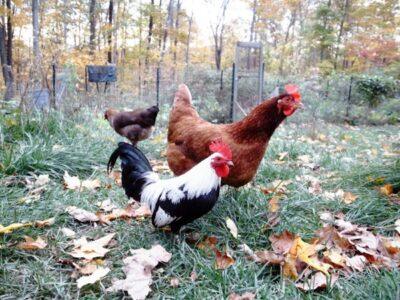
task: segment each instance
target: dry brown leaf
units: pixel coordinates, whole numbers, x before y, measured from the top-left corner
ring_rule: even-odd
[[[140,204],[136,202],[133,204],[128,205],[125,209],[130,215],[130,216],[134,218],[147,217],[152,215],[152,213],[148,206],[145,204],[144,203]]]
[[[100,280],[107,275],[110,271],[110,269],[109,268],[97,267],[97,268],[92,274],[88,276],[84,276],[80,277],[77,281],[77,285],[79,289],[86,285],[95,283],[96,282]]]
[[[273,196],[269,201],[269,203],[268,208],[269,212],[274,213],[278,212],[280,208],[279,201],[280,203],[280,197],[278,196]]]
[[[251,300],[255,299],[255,294],[254,294],[250,292],[247,292],[241,295],[237,294],[238,293],[233,293],[228,296],[228,300]]]
[[[346,204],[350,204],[354,202],[358,197],[358,196],[353,194],[350,192],[344,192],[343,196],[343,200]]]
[[[295,239],[295,236],[291,233],[287,231],[283,231],[281,235],[275,234],[270,236],[269,239],[271,241],[274,252],[278,254],[287,254],[291,248]]]
[[[151,290],[150,286],[152,283],[152,276],[151,272],[160,262],[167,263],[171,258],[171,254],[165,250],[162,246],[157,245],[148,250],[144,249],[131,250],[132,255],[124,259],[124,265],[123,270],[126,276],[126,279],[115,281],[108,291],[115,291],[122,290],[127,291],[130,296],[134,299],[139,299],[137,300],[145,299]]]
[[[37,237],[36,241],[32,238],[28,236],[24,236],[25,242],[20,242],[17,246],[19,249],[31,251],[43,249],[47,246],[47,244],[41,237]]]
[[[391,255],[396,255],[400,253],[400,239],[399,237],[393,238],[388,238],[382,237],[382,241],[385,248]]]
[[[111,250],[105,248],[110,242],[115,235],[115,233],[111,233],[97,240],[89,242],[87,241],[86,237],[83,237],[78,240],[74,240],[74,249],[69,254],[74,257],[77,258],[91,259],[103,257],[106,253]]]
[[[308,265],[316,270],[320,271],[327,275],[328,275],[328,271],[331,265],[322,262],[318,259],[317,254],[318,245],[309,244],[305,242],[298,236],[293,243],[292,247],[290,250],[290,254]]]
[[[215,263],[215,268],[221,270],[226,269],[231,266],[235,263],[235,261],[230,254],[225,251],[224,253],[223,253],[216,249],[215,250],[214,249],[216,256]]]
[[[266,264],[270,264],[275,265],[280,264],[284,262],[284,256],[282,255],[277,254],[271,251],[265,250],[261,251],[256,251],[255,254],[256,259],[257,257],[257,262],[263,263]]]
[[[68,228],[65,227],[61,229],[62,233],[67,237],[71,238],[76,236],[76,233],[72,230]]]
[[[192,271],[190,275],[190,279],[193,283],[194,282],[197,280],[198,276],[196,272],[194,271]]]
[[[107,199],[101,202],[98,202],[97,204],[101,210],[103,210],[105,212],[111,212],[112,210],[118,208],[115,206],[116,205],[112,203],[110,199]]]
[[[54,218],[45,219],[47,220],[42,220],[34,221],[34,226],[40,228],[41,228],[53,225],[55,222],[55,218],[53,217]]]
[[[101,184],[99,180],[97,179],[92,180],[86,179],[88,180],[83,180],[81,184],[83,189],[84,188],[85,188],[92,191],[97,189],[101,187]]]
[[[120,171],[116,171],[114,170],[110,172],[108,176],[109,176],[109,178],[113,179],[115,184],[120,187],[122,186],[122,175]]]
[[[83,266],[84,267],[79,267],[79,272],[84,275],[88,275],[93,273],[98,269],[98,265],[93,263],[89,263]]]
[[[178,278],[174,277],[175,278],[171,278],[170,283],[171,286],[175,288],[179,286],[180,282]]]
[[[331,275],[329,280],[328,278],[325,274],[321,272],[317,272],[304,282],[300,283],[296,283],[296,288],[297,286],[300,290],[307,291],[311,291],[319,289],[324,289],[328,286],[328,282],[331,288],[335,283],[339,277],[335,274]]]
[[[80,189],[81,185],[81,183],[80,179],[76,176],[70,176],[68,172],[69,171],[65,171],[63,178],[64,180],[64,187],[67,189],[71,189],[73,190]]]
[[[396,220],[395,225],[395,229],[399,235],[400,233],[400,219],[399,219],[397,220]]]
[[[319,216],[321,220],[322,221],[326,223],[333,223],[335,219],[334,218],[334,217],[331,212],[321,212],[319,215]]]
[[[32,181],[28,179],[26,179],[27,183],[27,186],[30,190],[31,189],[44,186],[50,182],[50,179],[48,174],[43,174],[36,177],[35,175],[35,181]]]
[[[356,255],[356,256],[349,258],[346,259],[346,265],[350,267],[354,270],[361,272],[364,270],[367,262],[367,260],[365,257],[365,256],[360,255]]]
[[[331,264],[335,266],[344,267],[346,264],[346,257],[341,254],[341,250],[337,248],[333,248],[326,251],[323,253],[324,257],[324,261]]]
[[[387,184],[381,187],[380,188],[380,192],[385,195],[387,196],[391,196],[389,195],[393,194],[393,185],[389,184]]]
[[[204,240],[197,244],[197,247],[202,250],[206,251],[213,250],[216,248],[216,245],[218,241],[217,237],[213,236],[209,236],[211,237],[206,237]]]
[[[99,219],[94,213],[87,211],[83,209],[78,208],[74,206],[70,206],[66,208],[66,211],[77,220],[81,222],[94,222],[99,221]]]
[[[236,225],[234,221],[228,217],[226,219],[226,225],[233,237],[237,239],[238,237],[238,230]]]

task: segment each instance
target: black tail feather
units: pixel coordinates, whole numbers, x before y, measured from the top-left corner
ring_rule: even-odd
[[[135,200],[140,201],[140,197],[143,186],[147,181],[144,174],[148,172],[152,172],[152,168],[147,158],[139,149],[128,143],[120,142],[117,149],[112,153],[109,159],[107,166],[107,171],[110,173],[119,157],[121,160],[122,178],[122,185],[128,197],[133,197]]]

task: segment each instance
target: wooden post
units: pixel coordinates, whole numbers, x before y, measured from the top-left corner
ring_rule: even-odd
[[[236,89],[236,76],[235,63],[233,63],[232,68],[232,78],[231,95],[230,112],[230,118],[231,122],[233,122],[234,112],[234,102],[236,95],[235,97]]]
[[[159,93],[160,95],[160,67],[157,67],[156,72],[157,70],[156,75],[156,104],[158,108],[160,104]]]

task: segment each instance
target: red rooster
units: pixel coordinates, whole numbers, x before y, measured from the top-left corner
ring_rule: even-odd
[[[108,163],[108,172],[112,170],[119,156],[121,160],[122,178],[122,185],[127,196],[133,198],[137,201],[147,204],[152,212],[152,222],[155,227],[162,227],[170,225],[172,231],[177,232],[184,225],[191,222],[209,212],[213,207],[218,199],[221,182],[221,178],[225,177],[229,175],[229,168],[232,164],[231,157],[231,152],[228,146],[218,139],[209,144],[209,149],[212,154],[200,162],[189,171],[178,177],[164,180],[160,180],[157,174],[153,172],[149,162],[145,156],[138,148],[126,143],[119,143],[119,147],[112,153]]]
[[[222,138],[229,146],[232,151],[234,166],[227,177],[223,178],[222,183],[237,187],[244,185],[252,180],[265,153],[269,140],[277,127],[301,105],[301,98],[296,85],[287,85],[284,92],[280,95],[265,101],[256,107],[242,120],[231,124],[212,124],[202,119],[192,105],[190,92],[186,85],[181,84],[176,94],[169,119],[167,157],[169,166],[175,175],[183,174],[211,154],[207,147],[214,138]]]

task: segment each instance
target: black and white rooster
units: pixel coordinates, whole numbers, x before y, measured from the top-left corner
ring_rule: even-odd
[[[162,180],[154,173],[148,160],[145,156],[138,148],[126,143],[119,143],[117,148],[112,154],[108,163],[108,172],[112,170],[118,157],[121,159],[122,179],[122,185],[127,196],[148,205],[152,213],[152,222],[155,227],[162,227],[170,225],[172,231],[177,233],[183,225],[191,222],[209,212],[214,206],[218,198],[221,184],[221,177],[226,177],[229,173],[229,167],[233,165],[232,160],[232,153],[228,146],[220,140],[214,140],[209,146],[211,155],[180,176],[168,179]]]

